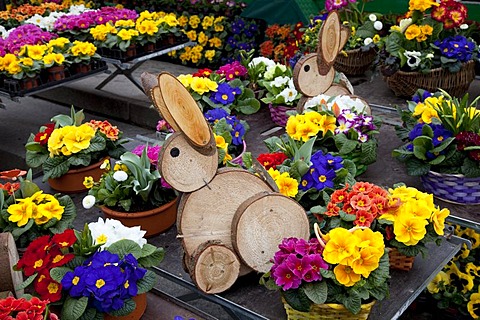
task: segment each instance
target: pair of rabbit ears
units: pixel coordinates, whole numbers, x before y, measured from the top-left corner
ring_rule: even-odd
[[[173,75],[167,72],[163,72],[156,76],[145,71],[141,76],[141,80],[145,91],[152,101],[154,106],[160,114],[170,125],[175,131],[183,133],[192,147],[203,153],[210,154],[214,148],[216,150],[214,136],[204,116],[196,102],[185,86]]]
[[[316,53],[311,53],[304,56],[297,62],[293,71],[293,76],[294,84],[298,91],[302,93],[304,96],[311,97],[324,93],[332,86],[335,76],[335,72],[333,65],[338,54],[347,42],[350,35],[350,29],[342,25],[337,11],[331,11],[319,30],[317,49]]]

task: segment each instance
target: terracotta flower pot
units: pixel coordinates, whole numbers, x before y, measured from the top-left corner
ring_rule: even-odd
[[[29,90],[35,88],[39,86],[39,77],[37,76],[33,77],[29,77],[22,79],[19,81],[20,89],[23,90]]]
[[[119,220],[124,225],[128,227],[139,226],[143,230],[147,231],[145,237],[151,237],[159,234],[170,228],[176,222],[177,204],[177,199],[175,199],[170,202],[162,206],[147,211],[135,212],[122,212],[114,210],[105,206],[101,207],[104,217]]]
[[[58,66],[53,66],[47,69],[48,73],[48,81],[53,82],[53,81],[57,81],[65,79],[65,67],[64,65],[60,65]]]
[[[91,176],[95,181],[99,181],[101,176],[105,170],[100,168],[101,165],[105,159],[105,158],[98,162],[90,165],[86,167],[76,169],[72,169],[62,176],[61,177],[48,179],[48,183],[52,189],[64,193],[79,193],[87,191],[87,188],[83,184],[85,177]]]
[[[73,64],[72,66],[75,73],[87,73],[91,71],[91,64],[81,63],[75,63],[77,64]]]
[[[143,293],[132,298],[132,299],[136,304],[136,308],[129,314],[125,316],[114,316],[107,314],[104,315],[104,320],[140,320],[146,309],[147,302],[147,298],[146,293]]]

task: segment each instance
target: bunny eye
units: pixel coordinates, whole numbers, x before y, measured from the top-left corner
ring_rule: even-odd
[[[309,65],[305,65],[304,67],[304,71],[306,72],[310,71],[310,66]]]
[[[175,158],[176,157],[178,157],[180,153],[180,150],[177,148],[175,147],[170,150],[170,155]]]

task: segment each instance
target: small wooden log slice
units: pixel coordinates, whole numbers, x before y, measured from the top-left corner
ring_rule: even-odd
[[[165,143],[159,155],[159,164],[158,168],[166,182],[175,189],[181,192],[191,192],[199,189],[203,187],[212,180],[216,173],[218,166],[218,157],[216,153],[216,148],[213,155],[206,155],[199,152],[191,146],[185,135],[180,132],[175,132]]]
[[[348,95],[350,95],[350,93],[348,89],[344,86],[339,84],[332,84],[332,85],[324,94],[328,96]]]
[[[232,219],[239,206],[245,201],[256,194],[267,191],[272,192],[272,188],[260,178],[246,170],[234,168],[220,168],[215,176],[207,185],[192,193],[183,195],[180,201],[178,208],[177,223],[178,237],[182,239],[183,248],[186,253],[191,256],[198,246],[204,242],[211,240],[219,240],[229,248],[233,249],[231,234]],[[248,273],[252,269],[242,266],[241,275]]]
[[[350,36],[351,30],[350,28],[342,24],[340,30],[340,37],[339,52],[341,51],[346,44]]]
[[[331,86],[334,80],[335,72],[333,67],[323,75],[318,72],[317,55],[318,54],[312,53],[302,57],[296,64],[293,71],[293,79],[296,89],[304,95],[309,97],[313,97],[323,93]]]
[[[191,95],[181,82],[176,77],[169,73],[164,72],[159,74],[158,78],[159,86],[164,103],[170,114],[177,124],[179,128],[188,138],[194,146],[200,147],[207,147],[212,140],[210,128],[203,114],[195,101]]]
[[[220,241],[208,241],[203,243],[195,250],[190,259],[188,266],[190,275],[193,281],[200,290],[206,293],[211,294],[220,293],[225,291],[231,287],[239,277],[240,261],[234,252]]]
[[[12,270],[13,266],[17,264],[19,257],[16,245],[13,237],[11,233],[0,233],[0,292],[9,291],[14,292],[16,297],[19,297],[23,295],[24,290],[15,290],[23,281],[22,272]]]
[[[277,193],[271,193],[265,192],[265,193],[254,196],[243,203],[238,209],[234,216],[232,223],[232,242],[235,250],[243,262],[255,271],[264,273],[269,271],[271,267],[270,261],[278,250],[278,246],[284,238],[293,237],[308,239],[309,233],[309,224],[307,216],[302,206],[292,199]]]
[[[317,54],[317,58],[318,70],[321,75],[325,75],[331,70],[334,63],[336,57],[340,50],[341,34],[341,25],[339,16],[336,11],[330,12],[325,21],[322,25],[319,31],[318,37]]]

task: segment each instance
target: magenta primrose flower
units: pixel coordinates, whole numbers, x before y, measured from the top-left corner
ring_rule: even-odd
[[[288,238],[283,240],[279,247],[280,250],[276,252],[273,261],[274,264],[270,271],[272,277],[276,284],[285,291],[291,289],[296,289],[304,282],[320,281],[322,278],[320,271],[322,269],[328,269],[328,265],[323,259],[322,255],[323,249],[316,238],[308,241],[296,238]]]
[[[247,69],[239,62],[241,61],[235,61],[233,62],[220,67],[216,72],[217,72],[217,74],[223,75],[227,81],[230,81],[237,78],[245,76],[247,73]]]

